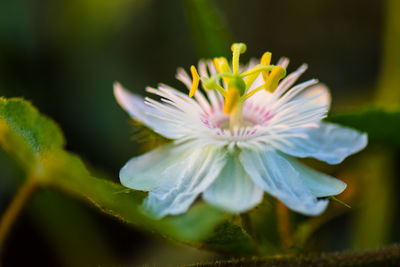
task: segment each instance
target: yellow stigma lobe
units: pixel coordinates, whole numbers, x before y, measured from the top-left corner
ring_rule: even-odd
[[[278,65],[273,68],[270,74],[269,74],[265,83],[265,89],[268,91],[273,92],[276,88],[277,87],[280,80],[281,79],[285,76],[286,72],[284,68]]]
[[[246,45],[243,43],[234,43],[233,45],[232,43],[231,49],[233,53],[232,61],[233,73],[235,74],[239,74],[239,58],[240,54],[243,54],[247,49]]]
[[[260,63],[262,65],[270,65],[271,61],[272,53],[269,52],[265,52],[262,57]],[[266,81],[268,76],[268,72],[264,71],[262,71],[262,75],[265,82]]]
[[[234,88],[229,88],[226,94],[225,99],[224,108],[224,112],[225,114],[229,114],[232,113],[232,112],[238,104],[240,100],[240,94],[238,89]]]
[[[235,52],[237,49],[238,53],[242,54],[246,52],[247,48],[246,44],[242,43],[233,43],[231,46],[231,51],[234,52]]]
[[[192,65],[190,69],[193,79],[192,85],[191,89],[189,93],[189,97],[193,97],[197,89],[198,89],[199,83],[200,78],[198,73],[195,67]]]

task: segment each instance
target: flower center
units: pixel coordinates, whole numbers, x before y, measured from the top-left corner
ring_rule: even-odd
[[[262,57],[260,63],[251,69],[241,73],[239,71],[239,61],[240,55],[246,51],[246,45],[242,43],[235,43],[231,46],[232,54],[232,70],[226,58],[222,57],[214,58],[213,61],[218,73],[210,77],[200,77],[195,67],[191,66],[191,72],[193,79],[192,87],[189,93],[190,98],[194,96],[201,80],[203,90],[216,90],[224,97],[224,112],[229,118],[220,125],[221,128],[233,130],[252,125],[252,119],[244,118],[244,114],[243,109],[245,101],[255,93],[261,90],[266,90],[272,92],[276,89],[280,80],[286,75],[286,70],[281,66],[270,65],[271,58],[272,54],[269,52],[265,52]],[[250,88],[261,72],[264,82],[262,85],[249,91]]]
[[[264,107],[262,107],[251,102],[244,102],[242,109],[242,120],[240,125],[238,129],[246,128],[250,128],[258,125],[263,126],[267,126],[270,120],[273,116],[270,111]],[[212,129],[230,130],[230,115],[225,113],[220,110],[215,111],[201,114],[201,120],[204,125],[209,128]]]

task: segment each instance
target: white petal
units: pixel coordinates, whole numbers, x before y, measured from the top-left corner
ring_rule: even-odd
[[[253,181],[267,192],[281,201],[289,208],[300,213],[307,215],[318,215],[324,211],[328,204],[328,200],[318,200],[312,193],[302,178],[301,180],[301,175],[297,169],[286,159],[275,151],[257,152],[249,150],[243,150],[240,155],[240,159],[246,171],[250,176]]]
[[[125,186],[136,190],[149,191],[153,189],[158,185],[168,182],[175,177],[169,177],[166,175],[160,175],[168,169],[168,167],[188,157],[191,153],[190,147],[187,145],[176,145],[172,143],[169,143],[153,150],[143,155],[130,159],[120,171],[120,177],[121,183]]]
[[[328,110],[331,104],[331,96],[329,90],[325,84],[320,83],[310,87],[303,92],[298,95],[295,99],[304,98],[311,98],[315,96],[319,96],[318,97],[313,99],[311,103],[315,106],[328,106]]]
[[[218,177],[214,182],[203,194],[203,199],[209,203],[231,212],[238,213],[243,212],[252,208],[261,202],[263,197],[263,190],[256,185],[250,178],[243,168],[243,167],[239,160],[237,155],[230,155],[225,166]]]
[[[281,57],[278,62],[277,65],[279,65],[286,69],[287,69],[288,65],[289,65],[290,61],[289,59],[285,57]]]
[[[282,80],[279,84],[274,93],[278,97],[283,95],[297,80],[307,69],[309,67],[305,64],[302,64],[297,70],[291,73]]]
[[[367,144],[367,135],[352,129],[334,124],[321,122],[318,128],[308,128],[299,130],[298,132],[307,136],[307,138],[301,138],[293,137],[288,140],[294,145],[290,146],[283,146],[279,149],[285,153],[297,157],[313,157],[322,161],[324,161],[330,164],[337,164],[343,161],[346,157],[363,149]]]
[[[157,179],[168,182],[156,183],[155,187],[150,191],[149,195],[145,200],[143,205],[146,212],[156,218],[161,218],[169,214],[173,215],[182,213],[186,211],[197,197],[201,193],[214,181],[219,174],[226,161],[225,154],[220,150],[209,147],[199,147],[190,149],[190,153],[183,156],[179,156],[170,162],[168,166],[158,174]]]
[[[285,157],[293,166],[299,173],[301,178],[312,194],[316,197],[324,197],[337,195],[343,192],[346,188],[346,184],[340,180],[325,174],[319,172],[309,168],[300,163],[296,160],[292,158]]]
[[[161,114],[158,110],[145,104],[144,99],[140,96],[131,93],[125,89],[117,82],[114,85],[114,94],[119,104],[135,119],[143,123],[153,130],[161,135],[171,139],[175,139],[180,137],[180,133],[175,130],[171,127],[169,127],[168,122],[159,118]]]

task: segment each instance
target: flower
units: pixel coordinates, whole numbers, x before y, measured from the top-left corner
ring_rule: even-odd
[[[224,57],[199,62],[198,69],[191,67],[192,78],[182,69],[178,69],[176,78],[184,83],[189,90],[189,96],[162,83],[156,88],[147,88],[147,92],[160,96],[160,101],[141,97],[128,92],[117,82],[114,86],[114,94],[120,105],[135,119],[143,123],[157,133],[173,141],[141,156],[131,158],[120,171],[121,182],[125,187],[150,192],[143,204],[144,210],[157,218],[186,212],[194,201],[201,195],[204,201],[230,212],[238,213],[247,211],[261,202],[265,192],[277,198],[289,208],[304,215],[318,215],[326,209],[328,201],[325,197],[339,194],[347,187],[344,182],[306,167],[292,157],[312,157],[330,164],[338,164],[348,156],[363,149],[367,143],[367,136],[354,130],[322,121],[326,116],[330,106],[330,95],[327,88],[314,79],[292,86],[308,66],[304,64],[285,78],[289,59],[283,58],[275,65],[270,65],[271,53],[267,52],[263,55],[259,64],[253,60],[246,66],[239,66],[239,56],[247,49],[243,43],[232,44],[232,67]],[[197,91],[200,81],[206,94]]]

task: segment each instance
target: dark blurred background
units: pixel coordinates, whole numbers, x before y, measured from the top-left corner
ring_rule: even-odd
[[[139,153],[139,145],[131,139],[134,131],[127,115],[117,104],[112,93],[112,83],[119,80],[126,88],[143,95],[145,86],[155,86],[161,82],[183,89],[183,85],[174,79],[176,68],[181,66],[187,69],[202,56],[214,56],[203,49],[197,31],[196,18],[191,17],[190,1],[122,0],[75,0],[53,1],[48,0],[26,1],[1,0],[0,5],[0,95],[8,97],[23,97],[29,100],[44,113],[59,123],[66,136],[68,150],[78,154],[99,171],[106,173],[117,183],[119,169],[131,157]],[[243,1],[221,0],[212,2],[228,30],[224,32],[228,41],[245,41],[248,49],[242,60],[261,56],[265,50],[273,51],[273,61],[284,55],[291,59],[290,72],[305,61],[310,68],[301,80],[316,77],[332,89],[334,110],[359,106],[369,102],[379,81],[383,62],[386,18],[386,1],[344,1],[325,0]],[[192,263],[215,256],[211,254],[168,243],[148,233],[144,233],[99,213],[84,203],[59,193],[41,190],[42,200],[53,193],[63,205],[49,208],[49,221],[57,219],[62,229],[53,229],[35,216],[35,210],[28,208],[13,229],[4,261],[12,267],[34,261],[46,265],[94,265],[105,262],[154,263],[167,258],[171,264]],[[24,176],[13,161],[1,151],[0,158],[0,210],[4,209],[15,191],[18,183],[10,182],[15,178]],[[80,217],[84,217],[92,233],[80,232]],[[341,229],[349,220],[339,217],[332,227]],[[69,208],[80,211],[81,215],[68,215]],[[338,246],[329,249],[347,248]],[[78,259],[70,259],[73,254]],[[63,235],[66,241],[59,240]],[[229,45],[225,48],[229,54]]]

